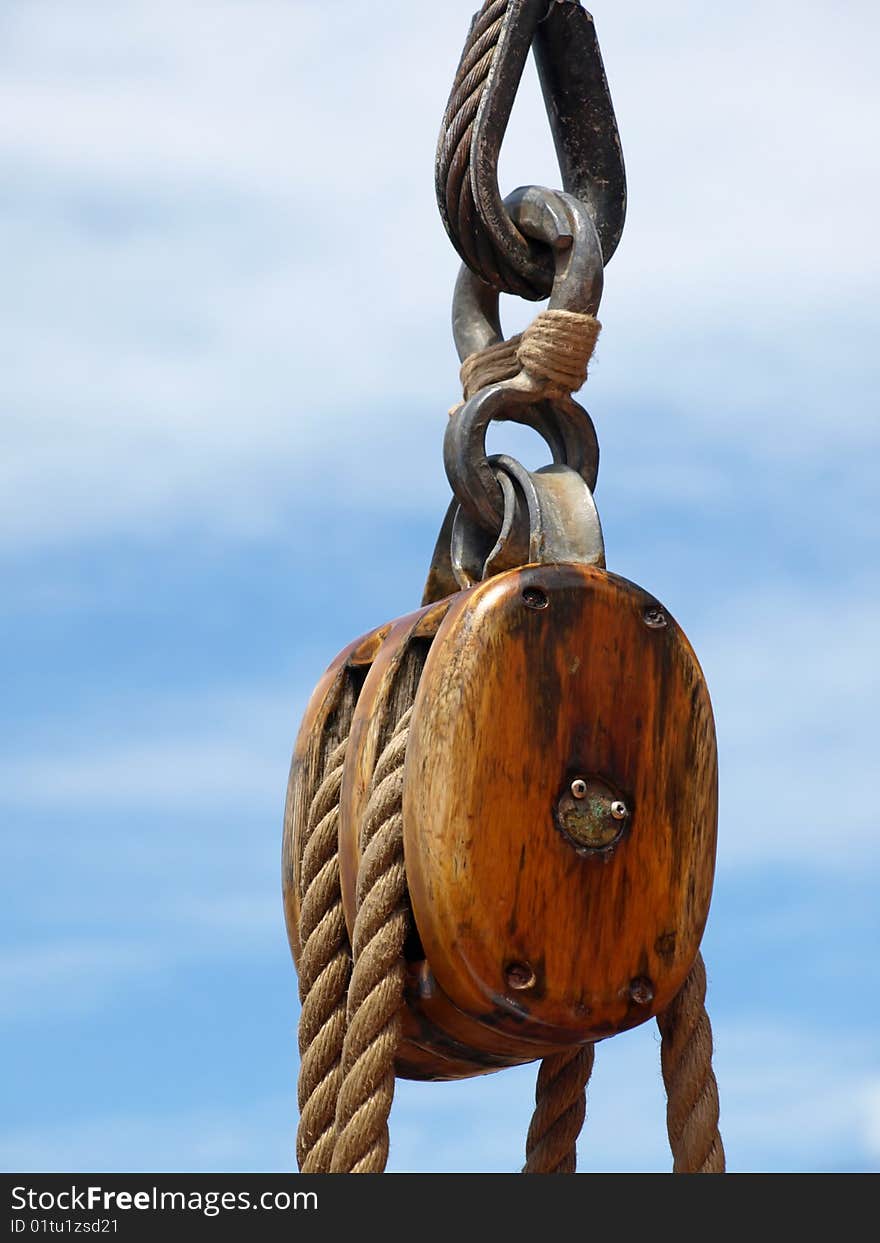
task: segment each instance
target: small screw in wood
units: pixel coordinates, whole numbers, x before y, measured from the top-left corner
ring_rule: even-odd
[[[633,1001],[639,1005],[647,1005],[654,999],[654,989],[652,981],[646,977],[636,977],[630,983],[630,995]]]
[[[663,628],[667,626],[667,618],[663,609],[658,606],[651,606],[644,610],[643,619],[646,625],[651,628]]]
[[[522,593],[522,599],[524,604],[528,607],[535,610],[541,610],[547,608],[549,603],[548,597],[544,591],[537,587],[526,587]]]
[[[508,986],[513,989],[520,991],[533,987],[536,982],[536,977],[534,972],[528,964],[520,962],[512,962],[506,967],[505,974]]]

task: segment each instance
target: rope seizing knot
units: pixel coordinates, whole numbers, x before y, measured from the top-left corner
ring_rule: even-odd
[[[468,356],[461,365],[460,377],[464,399],[468,400],[478,392],[493,384],[511,379],[519,373],[521,366],[517,356],[517,351],[522,338],[520,333],[508,339],[489,346]]]
[[[588,368],[601,328],[600,322],[592,315],[565,310],[548,309],[541,312],[522,334],[517,353],[518,362],[530,375],[543,382],[544,391],[542,395],[552,396],[575,392],[580,389],[587,379]]]
[[[532,323],[522,333],[469,355],[461,365],[460,375],[465,402],[489,385],[513,379],[524,371],[534,381],[541,397],[550,397],[576,392],[587,380],[588,366],[601,330],[601,323],[592,315],[565,310],[547,309],[538,314]]]

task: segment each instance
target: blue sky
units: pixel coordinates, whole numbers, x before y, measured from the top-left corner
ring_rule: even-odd
[[[0,1055],[6,1067],[0,1126],[2,1168],[42,1170],[286,1170],[294,1163],[297,998],[279,904],[280,825],[290,751],[306,696],[326,663],[351,636],[416,605],[447,496],[440,442],[458,376],[447,319],[456,263],[433,204],[433,142],[472,4],[352,3],[8,0],[0,9],[0,243],[4,267],[0,394],[0,532],[2,652]],[[728,1164],[738,1170],[862,1170],[880,1167],[877,742],[878,324],[876,5],[751,2],[720,11],[692,2],[607,4],[594,7],[626,153],[631,207],[622,245],[606,272],[602,340],[585,394],[603,449],[598,494],[610,567],[654,591],[688,630],[715,702],[722,770],[717,887],[705,941]],[[393,1170],[515,1170],[520,1163],[535,1071],[528,1067],[457,1085],[400,1084],[391,1121]],[[586,1170],[667,1169],[657,1036],[648,1026],[599,1046],[579,1164]],[[531,69],[502,155],[502,187],[557,179]],[[539,463],[527,434],[498,428],[492,443]],[[506,325],[520,328],[530,309],[505,300]]]

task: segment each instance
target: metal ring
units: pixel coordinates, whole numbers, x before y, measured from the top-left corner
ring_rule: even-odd
[[[598,473],[599,449],[595,428],[587,412],[570,397],[543,402],[536,408],[531,394],[500,383],[483,390],[465,403],[448,423],[444,440],[444,465],[455,494],[468,516],[487,531],[498,532],[504,518],[504,501],[496,475],[486,453],[486,432],[490,421],[503,417],[535,428],[548,443],[554,463],[570,467],[578,473],[590,489],[594,490]]]
[[[486,568],[515,537],[514,526],[517,516],[517,500],[514,484],[506,471],[499,468],[499,457],[491,460],[496,473],[503,500],[503,514],[501,526],[494,539],[479,526],[468,520],[461,506],[457,505],[451,529],[449,548],[450,563],[457,584],[460,589],[468,588],[486,577]],[[523,564],[527,559],[527,547],[525,553],[515,560],[515,564]]]
[[[496,455],[489,459],[505,500],[502,526],[494,539],[469,519],[460,504],[455,510],[448,547],[449,564],[458,587],[464,589],[495,574],[526,564],[577,563],[605,566],[604,545],[600,521],[591,492],[581,476],[566,466],[549,466],[532,473],[514,459],[504,455]]]
[[[504,518],[504,497],[486,453],[486,432],[490,420],[507,419],[532,427],[548,442],[553,462],[577,470],[592,491],[597,479],[599,451],[595,429],[587,412],[570,397],[536,402],[533,394],[504,380],[477,393],[458,410],[448,424],[444,444],[444,463],[451,486],[469,517],[487,531],[497,532]],[[553,247],[556,273],[548,308],[595,314],[601,298],[604,273],[601,248],[593,223],[584,205],[571,195],[530,185],[514,191],[504,202],[513,220],[524,233]],[[460,360],[503,340],[500,322],[498,291],[484,283],[463,265],[457,280],[453,300],[453,333]]]
[[[572,195],[538,186],[526,186],[513,191],[503,203],[513,221],[523,233],[550,246],[554,253],[555,275],[548,308],[596,314],[603,290],[604,272],[601,245],[590,215],[583,203]],[[462,265],[455,285],[452,308],[453,336],[460,361],[504,339],[499,317],[499,292],[476,276],[467,265]]]

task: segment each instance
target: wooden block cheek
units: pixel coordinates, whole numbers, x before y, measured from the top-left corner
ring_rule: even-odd
[[[672,998],[695,957],[711,894],[717,801],[714,729],[706,687],[690,646],[670,617],[656,627],[643,619],[657,601],[623,579],[583,567],[534,567],[500,576],[450,608],[426,663],[411,729],[404,811],[408,874],[415,917],[437,981],[457,1006],[507,1030],[553,1040],[595,1038],[643,1020]],[[628,823],[612,850],[580,850],[561,834],[553,812],[565,782],[577,771],[605,777],[627,801]],[[536,978],[532,987],[512,987],[527,967]]]
[[[313,691],[302,720],[292,756],[285,805],[282,851],[282,888],[288,937],[294,961],[298,968],[301,947],[299,933],[300,901],[300,868],[303,837],[311,801],[321,780],[327,756],[348,733],[364,679],[372,661],[390,627],[386,624],[356,639],[333,660]]]

